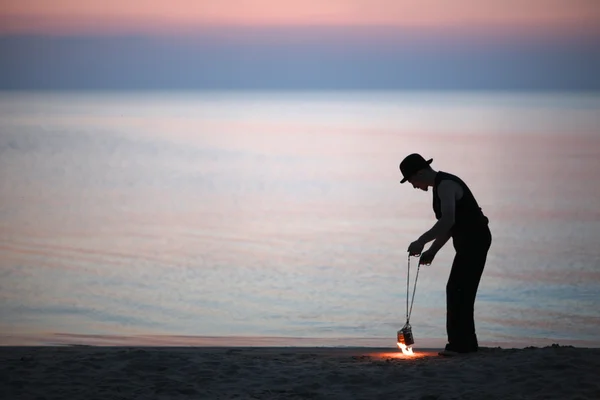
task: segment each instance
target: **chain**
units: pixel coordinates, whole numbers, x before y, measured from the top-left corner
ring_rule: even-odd
[[[413,290],[413,294],[412,299],[410,303],[410,310],[409,307],[409,293],[410,271],[410,253],[408,256],[408,265],[407,286],[407,315],[406,313],[407,320],[406,324],[408,325],[409,324],[409,320],[412,312],[412,308],[414,303],[414,299],[416,290],[416,286],[418,278],[420,268],[420,264],[418,262],[417,267],[417,271]]]

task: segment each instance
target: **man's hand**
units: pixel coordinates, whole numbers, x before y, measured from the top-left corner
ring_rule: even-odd
[[[419,265],[430,265],[435,257],[436,256],[436,252],[431,249],[428,249],[422,253],[419,261]]]
[[[416,240],[409,245],[408,250],[410,256],[416,256],[420,255],[423,249],[424,245],[421,241],[417,240]]]

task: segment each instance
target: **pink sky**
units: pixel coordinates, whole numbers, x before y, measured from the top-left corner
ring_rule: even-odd
[[[405,27],[491,27],[530,28],[547,30],[570,29],[580,29],[600,31],[600,7],[597,0],[362,0],[168,0],[145,1],[141,0],[89,0],[2,0],[0,4],[0,32],[13,33],[106,32],[141,31],[152,32],[193,30],[208,25],[268,26],[273,25],[381,25]]]

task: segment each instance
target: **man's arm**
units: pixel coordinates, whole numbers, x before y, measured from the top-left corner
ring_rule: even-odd
[[[451,235],[449,231],[437,237],[429,248],[428,250],[432,251],[437,254],[437,253],[447,242],[450,239]]]
[[[440,197],[441,205],[441,210],[442,216],[431,229],[422,235],[418,240],[423,244],[425,244],[435,239],[437,243],[431,245],[439,246],[438,250],[446,243],[450,236],[450,230],[454,224],[455,220],[455,209],[456,195],[459,188],[453,181],[442,181],[438,188],[438,196]]]

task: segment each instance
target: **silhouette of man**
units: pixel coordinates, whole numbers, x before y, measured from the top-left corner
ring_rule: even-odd
[[[433,227],[409,245],[408,251],[411,256],[420,256],[419,264],[431,264],[437,253],[449,239],[453,238],[453,246],[456,251],[446,289],[447,314],[446,323],[448,342],[440,355],[449,356],[478,351],[478,344],[474,321],[474,305],[476,294],[492,240],[488,219],[482,211],[468,186],[457,176],[431,168],[432,158],[427,161],[419,154],[410,154],[400,164],[400,169],[403,176],[401,183],[410,182],[414,188],[426,191],[431,187],[433,191],[433,209],[437,221]],[[424,246],[431,241],[434,241],[427,250],[423,251]]]

